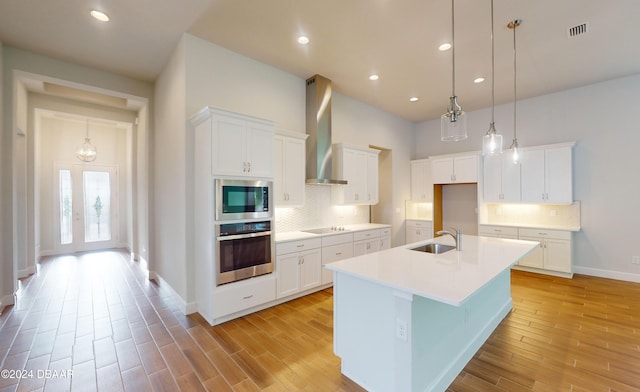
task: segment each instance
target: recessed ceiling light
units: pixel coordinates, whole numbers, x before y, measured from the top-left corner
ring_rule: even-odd
[[[308,37],[306,36],[299,36],[297,40],[298,43],[304,45],[308,44],[310,41]]]
[[[105,13],[101,11],[96,10],[92,10],[90,13],[91,16],[96,19],[103,22],[106,22],[110,20],[109,16]]]
[[[375,74],[373,74],[369,76],[369,80],[374,81],[379,80],[379,75]]]
[[[485,81],[485,78],[481,77],[477,77],[479,78],[474,79],[474,83],[477,83],[475,84],[481,83]]]
[[[411,97],[409,100],[412,102],[416,102],[420,99],[417,97]]]
[[[449,43],[443,43],[437,48],[441,51],[445,51],[451,49],[452,45]]]

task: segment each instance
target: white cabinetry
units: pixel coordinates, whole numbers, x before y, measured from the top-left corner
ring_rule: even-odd
[[[276,278],[271,274],[266,276],[258,277],[220,286],[215,289],[213,300],[213,318],[217,319],[256,306],[272,301],[276,299]]]
[[[210,107],[206,107],[195,116],[194,123],[198,123],[197,127],[209,127],[211,134],[211,169],[213,175],[224,175],[246,177],[273,177],[273,151],[274,123],[269,121],[222,110]]]
[[[523,150],[521,154],[521,201],[523,202],[564,204],[573,202],[572,185],[572,145],[561,147]]]
[[[411,161],[411,200],[418,202],[433,202],[433,185],[431,169],[431,161],[428,159],[423,159],[421,160],[417,160]]]
[[[478,236],[483,236],[499,238],[518,239],[518,228],[516,227],[505,226],[483,225],[479,225]]]
[[[305,144],[306,134],[294,133],[277,133],[274,139],[274,198],[274,202],[276,206],[296,206],[304,204],[305,188]]]
[[[483,198],[485,202],[519,202],[521,198],[520,194],[521,190],[520,165],[513,162],[510,154],[496,154],[484,157],[483,174]]]
[[[321,284],[321,256],[320,258],[321,238],[309,239],[276,244],[277,297],[280,298],[295,294],[312,288]]]
[[[433,225],[432,221],[412,220],[406,220],[406,243],[408,244],[429,239],[433,238]]]
[[[521,266],[541,269],[572,274],[572,233],[567,231],[519,228],[519,239],[523,240],[540,241],[539,247],[517,263]]]
[[[473,183],[477,182],[478,176],[478,156],[474,154],[472,155],[467,155],[450,157],[434,158],[431,159],[432,171],[433,184],[466,183]]]
[[[354,251],[354,256],[358,256],[376,252],[380,250],[387,249],[390,247],[390,229],[376,229],[354,232],[354,239],[353,247]]]
[[[333,177],[339,179],[343,179],[347,181],[347,185],[341,186],[332,187],[332,201],[336,204],[354,205],[357,204],[367,204],[369,205],[378,203],[378,158],[379,150],[341,144],[335,144],[333,147],[334,160],[333,173]]]
[[[333,262],[353,257],[354,253],[354,247],[353,245],[354,237],[353,233],[347,233],[343,234],[340,234],[322,237],[322,284],[328,284],[333,282],[333,272],[325,268],[324,265]]]

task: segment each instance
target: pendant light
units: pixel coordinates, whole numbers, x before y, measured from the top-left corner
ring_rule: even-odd
[[[455,94],[455,52],[456,48],[455,41],[455,19],[454,15],[455,5],[455,0],[452,0],[452,68],[452,93],[450,99],[449,107],[446,113],[441,116],[441,141],[458,141],[467,139],[467,135],[466,116],[457,102],[457,98]]]
[[[502,154],[503,136],[496,131],[495,126],[495,59],[494,36],[494,13],[493,0],[491,0],[491,32],[492,66],[491,68],[492,72],[492,99],[491,120],[490,125],[488,130],[483,138],[483,155]]]
[[[97,156],[97,151],[95,146],[90,142],[89,133],[89,121],[87,118],[86,132],[86,136],[82,145],[80,145],[76,151],[77,158],[84,162],[91,162],[95,160]]]
[[[513,86],[514,102],[513,104],[514,138],[509,150],[512,150],[512,159],[514,164],[518,164],[520,158],[519,151],[519,147],[517,137],[517,128],[516,113],[517,91],[516,87],[517,85],[517,81],[516,40],[516,28],[521,25],[522,21],[521,19],[516,19],[508,24],[508,28],[513,30],[513,59],[514,79]]]

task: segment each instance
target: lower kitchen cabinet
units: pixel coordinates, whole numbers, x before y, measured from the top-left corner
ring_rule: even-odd
[[[416,220],[406,220],[405,225],[405,233],[406,237],[405,242],[408,244],[425,240],[433,238],[433,225],[432,221]]]
[[[354,256],[353,233],[347,233],[343,234],[335,235],[324,237],[322,240],[322,284],[328,284],[333,282],[333,272],[325,268],[324,265],[333,262],[349,258]]]
[[[321,242],[319,238],[306,240],[294,241],[276,245],[276,254],[277,298],[281,298],[307,290],[320,285],[321,283]]]
[[[520,260],[518,265],[526,267],[538,268],[553,271],[572,274],[572,232],[556,230],[544,230],[519,228],[519,239],[523,240],[540,241],[539,247],[527,256]]]
[[[354,235],[354,241],[353,245],[354,253],[354,257],[379,251],[390,247],[390,229],[386,228],[384,229],[376,229],[357,232]]]
[[[213,301],[213,318],[216,319],[260,305],[267,303],[276,299],[276,280],[272,274],[267,275],[228,284],[217,287],[214,292]]]
[[[483,225],[479,225],[478,236],[482,236],[498,238],[518,239],[518,227],[503,226]]]

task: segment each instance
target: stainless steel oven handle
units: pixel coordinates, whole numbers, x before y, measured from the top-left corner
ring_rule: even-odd
[[[259,232],[255,233],[243,234],[224,236],[219,236],[215,238],[219,241],[233,240],[258,237],[267,236],[271,235],[271,231],[267,231],[263,232]]]

